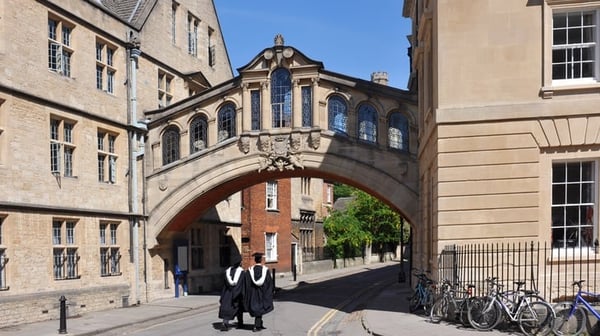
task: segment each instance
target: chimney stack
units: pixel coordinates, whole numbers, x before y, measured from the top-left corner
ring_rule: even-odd
[[[371,81],[375,83],[384,85],[388,85],[388,73],[386,72],[373,72],[371,75]]]

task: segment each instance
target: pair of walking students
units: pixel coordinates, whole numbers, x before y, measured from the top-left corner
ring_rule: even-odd
[[[220,305],[218,317],[223,320],[221,330],[226,331],[233,327],[230,323],[235,317],[238,321],[236,326],[239,330],[244,328],[243,317],[243,312],[248,312],[254,319],[253,331],[257,332],[264,329],[262,317],[266,314],[274,309],[273,302],[273,280],[268,268],[262,264],[263,253],[253,253],[254,264],[245,271],[241,266],[242,258],[238,255],[234,256],[232,260],[232,266],[225,271],[225,282],[220,297]]]

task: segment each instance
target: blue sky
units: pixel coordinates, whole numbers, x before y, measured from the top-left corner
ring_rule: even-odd
[[[389,79],[389,85],[406,90],[409,72],[407,49],[409,45],[406,36],[410,34],[410,21],[402,16],[403,0],[381,0],[361,1],[355,0],[335,1],[313,0],[295,1],[255,0],[214,0],[221,27],[223,33],[234,75],[238,74],[236,69],[245,65],[263,49],[272,46],[276,34],[282,34],[286,45],[295,47],[311,59],[323,62],[325,69],[350,76],[369,80],[372,72],[387,71]]]

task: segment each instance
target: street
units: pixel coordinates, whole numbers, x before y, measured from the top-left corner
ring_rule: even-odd
[[[368,271],[328,280],[309,285],[300,283],[298,287],[292,290],[280,290],[275,297],[275,310],[263,317],[266,329],[256,333],[252,332],[253,318],[246,313],[244,317],[244,329],[233,328],[226,332],[220,331],[221,322],[217,316],[217,309],[197,311],[192,314],[185,314],[179,318],[173,318],[166,320],[158,320],[140,325],[135,325],[101,334],[107,336],[125,335],[148,336],[168,335],[172,336],[211,335],[247,335],[251,333],[262,335],[369,335],[363,327],[361,319],[361,310],[369,299],[394,282],[397,277],[397,267],[383,267]]]

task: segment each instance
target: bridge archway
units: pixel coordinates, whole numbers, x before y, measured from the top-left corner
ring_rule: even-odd
[[[147,187],[151,200],[158,200],[149,204],[149,214],[148,227],[150,231],[149,237],[159,238],[163,231],[181,231],[201,214],[229,195],[255,184],[269,180],[290,177],[316,177],[338,181],[364,190],[380,199],[397,211],[411,223],[416,223],[418,214],[417,165],[416,160],[409,153],[401,154],[383,150],[374,150],[371,146],[354,142],[345,138],[336,137],[333,132],[313,129],[305,132],[283,133],[248,133],[185,161],[178,165],[157,172],[147,178]],[[263,151],[259,148],[266,142],[282,141],[286,143],[293,142],[292,138],[298,138],[301,147],[294,151],[293,160],[287,150],[279,156],[271,150]],[[319,136],[319,147],[310,144]],[[206,169],[207,160],[213,168]]]

